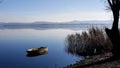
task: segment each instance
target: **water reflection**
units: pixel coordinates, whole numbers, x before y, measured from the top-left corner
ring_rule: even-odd
[[[42,54],[26,54],[27,57],[33,57],[40,56],[48,54],[48,51],[47,51]]]
[[[81,58],[75,56],[69,55],[64,51],[64,40],[67,35],[71,33],[79,32],[82,30],[78,31],[75,31],[63,29],[58,29],[42,30],[26,29],[13,29],[15,30],[10,29],[6,29],[4,30],[0,30],[0,52],[1,56],[0,61],[0,67],[3,68],[55,68],[55,64],[57,64],[57,67],[63,67],[69,64],[73,64],[74,63],[78,60],[81,60]],[[49,53],[44,53],[44,55],[32,56],[26,54],[26,49],[36,47],[41,47],[44,46],[49,48]],[[9,51],[10,55],[7,54]],[[51,62],[52,60],[52,64]]]

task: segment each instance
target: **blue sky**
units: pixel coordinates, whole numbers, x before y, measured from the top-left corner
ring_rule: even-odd
[[[82,21],[85,20],[107,20],[111,19],[111,15],[110,14],[112,13],[108,13],[105,9],[105,5],[106,6],[104,2],[104,0],[3,0],[3,1],[0,5],[0,22],[27,22],[44,21],[61,22],[67,21],[78,20]]]

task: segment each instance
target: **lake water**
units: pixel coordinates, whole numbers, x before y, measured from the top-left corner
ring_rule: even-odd
[[[82,57],[78,57],[71,55],[66,52],[65,51],[65,38],[66,38],[68,34],[79,33],[81,32],[81,30],[77,30],[61,29],[50,29],[44,30],[28,29],[0,29],[0,68],[48,68],[63,67],[67,65],[75,63],[77,61],[82,59]],[[41,46],[45,46],[48,47],[48,54],[43,55],[39,56],[31,57],[27,57],[26,54],[27,54],[26,51],[28,48],[41,47]]]

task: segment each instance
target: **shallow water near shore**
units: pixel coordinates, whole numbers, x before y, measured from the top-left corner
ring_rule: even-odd
[[[53,29],[43,30],[27,29],[6,29],[2,30],[1,28],[0,33],[0,55],[0,68],[48,68],[63,67],[67,65],[75,63],[77,61],[82,59],[82,57],[77,57],[69,54],[65,52],[65,39],[68,34],[79,33],[82,31],[80,30],[76,30],[60,29]],[[29,48],[40,47],[43,46],[48,47],[48,54],[43,55],[39,56],[29,57],[25,56],[27,55],[26,50]]]

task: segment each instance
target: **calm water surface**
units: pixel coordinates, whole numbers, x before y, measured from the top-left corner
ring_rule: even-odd
[[[79,30],[76,31],[64,29],[57,29],[43,30],[27,29],[6,29],[2,30],[1,28],[0,33],[0,68],[55,68],[55,66],[58,67],[63,67],[67,65],[75,63],[77,61],[83,59],[80,57],[73,56],[71,55],[66,53],[65,50],[65,38],[68,34],[79,33],[81,32],[81,30],[77,31]],[[26,55],[26,51],[28,48],[39,47],[41,46],[45,46],[48,47],[48,54],[43,55],[34,57],[27,57]]]

